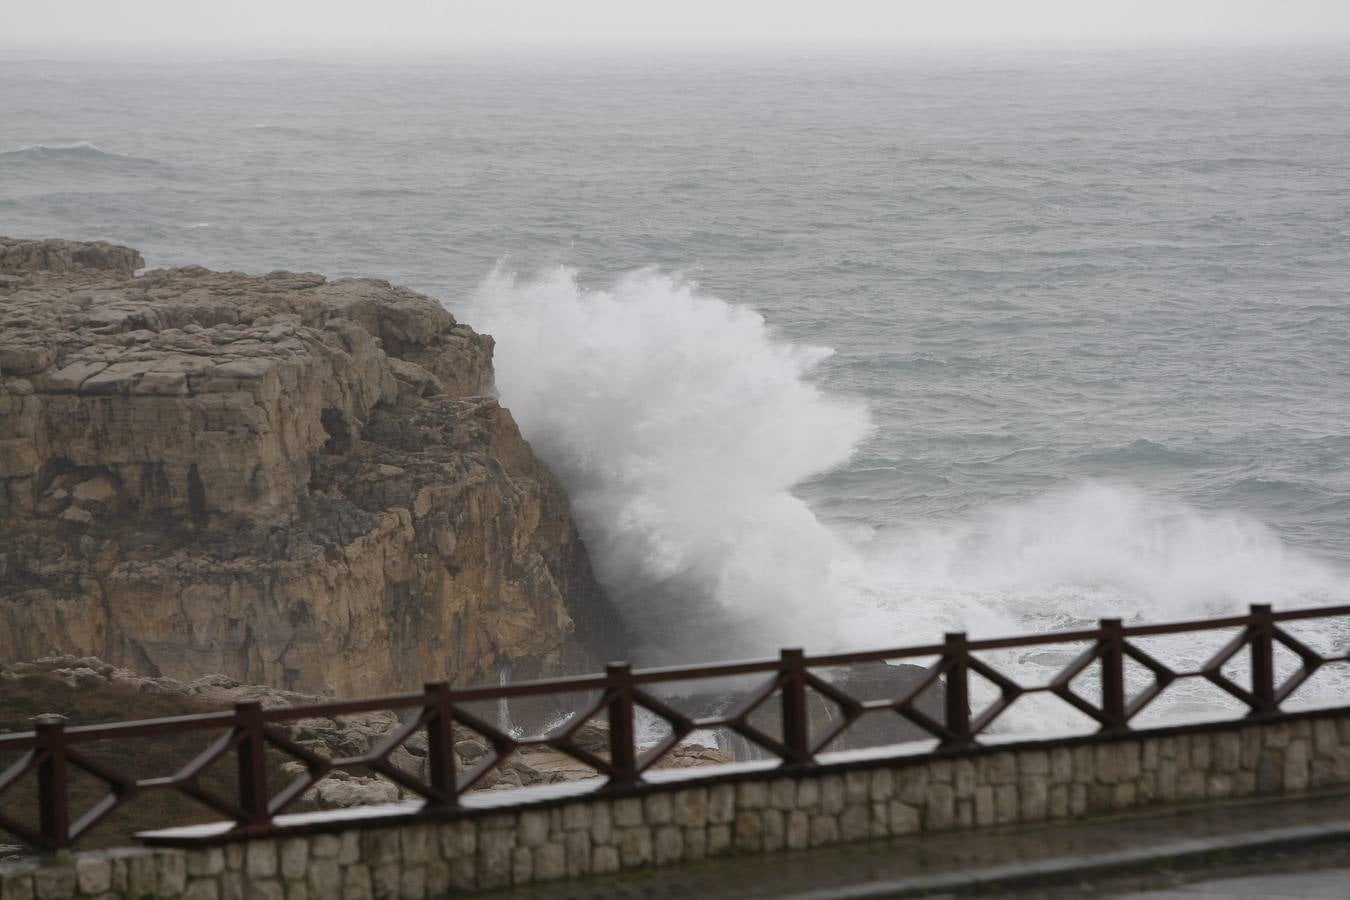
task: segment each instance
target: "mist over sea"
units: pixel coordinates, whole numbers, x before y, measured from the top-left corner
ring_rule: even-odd
[[[495,334],[501,399],[567,486],[598,571],[642,638],[641,662],[766,652],[791,641],[813,650],[926,642],[957,628],[984,636],[1083,625],[1105,615],[1152,622],[1230,613],[1256,601],[1288,605],[1350,601],[1350,53],[1291,49],[927,52],[313,62],[304,60],[84,61],[0,52],[0,235],[111,240],[140,248],[152,267],[191,264],[256,272],[278,268],[381,277],[433,294],[471,326]],[[1213,646],[1162,640],[1150,646],[1176,666],[1199,664]],[[1022,678],[1047,674],[1064,658],[1043,652],[999,659]],[[1171,693],[1157,715],[1183,715],[1216,699],[1201,686]],[[1320,648],[1345,647],[1349,634],[1295,629]],[[1316,699],[1344,689],[1345,679],[1322,672],[1308,688]]]

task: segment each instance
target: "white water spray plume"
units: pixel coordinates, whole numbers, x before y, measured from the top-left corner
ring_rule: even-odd
[[[466,317],[497,337],[497,384],[526,436],[565,484],[600,577],[640,641],[643,663],[769,653],[783,645],[804,645],[811,651],[929,643],[951,629],[988,637],[1082,626],[1108,615],[1151,622],[1233,613],[1254,602],[1307,603],[1336,599],[1338,572],[1284,544],[1273,530],[1244,516],[1205,514],[1125,485],[1072,484],[1027,502],[986,511],[959,525],[922,524],[861,537],[834,531],[791,491],[803,480],[845,463],[872,427],[862,403],[828,395],[810,381],[812,369],[831,351],[782,342],[758,313],[702,293],[692,283],[648,269],[627,275],[607,290],[584,290],[565,267],[525,280],[499,267],[483,282]],[[1003,659],[1011,674],[1035,681],[1057,663],[1054,654]]]
[[[496,362],[499,391],[528,438],[566,484],[601,578],[639,634],[677,654],[694,649],[651,627],[659,622],[681,622],[694,634],[690,616],[709,615],[759,633],[761,648],[815,633],[814,643],[835,641],[828,598],[835,567],[849,551],[790,490],[796,483],[845,461],[871,427],[862,404],[827,397],[805,377],[830,351],[775,342],[761,315],[696,292],[695,286],[649,270],[630,274],[609,291],[583,291],[570,270],[560,269],[528,283],[498,269],[484,282],[473,317],[498,338]]]

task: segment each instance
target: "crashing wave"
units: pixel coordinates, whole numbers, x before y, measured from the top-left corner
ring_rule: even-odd
[[[472,302],[471,320],[497,336],[497,384],[529,440],[566,485],[599,574],[634,630],[648,641],[645,662],[770,652],[782,645],[804,645],[811,651],[920,644],[950,630],[988,637],[1082,626],[1102,617],[1155,622],[1233,613],[1250,603],[1307,604],[1344,597],[1337,572],[1285,544],[1275,531],[1244,515],[1203,513],[1127,484],[1070,483],[1043,496],[969,515],[959,524],[921,524],[881,532],[827,527],[792,489],[803,480],[846,463],[871,428],[862,404],[823,393],[811,380],[811,371],[831,351],[782,342],[757,313],[700,292],[693,283],[649,270],[629,274],[608,290],[584,289],[573,271],[561,268],[529,281],[499,268],[484,281]],[[1009,673],[1035,682],[1063,663],[1057,654],[1003,658]],[[1035,702],[1022,705],[1022,726],[1062,722],[1062,710],[1038,711]],[[1126,449],[1129,455],[1168,452],[1142,441]]]

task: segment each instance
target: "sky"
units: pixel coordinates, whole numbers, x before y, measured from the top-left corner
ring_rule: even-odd
[[[1249,43],[1350,41],[1350,0],[43,0],[34,3],[18,0],[4,12],[3,44],[58,46],[231,46],[264,48],[403,47],[428,50],[524,44],[563,47],[744,46],[1037,43]]]

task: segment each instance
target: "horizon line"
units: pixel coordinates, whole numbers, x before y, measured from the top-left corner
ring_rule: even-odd
[[[227,40],[190,42],[167,40],[89,40],[0,38],[0,54],[37,54],[67,57],[87,54],[100,57],[150,52],[157,57],[197,57],[204,52],[245,59],[282,58],[330,60],[335,53],[366,59],[399,54],[423,60],[436,57],[526,53],[553,56],[596,56],[619,57],[660,53],[673,56],[736,53],[770,55],[965,52],[1067,51],[1102,52],[1277,50],[1323,50],[1350,46],[1350,32],[1319,35],[1206,37],[1197,35],[1137,37],[972,38],[968,37],[819,41],[752,42],[730,39],[723,41],[592,41],[562,42],[554,40],[444,41],[334,39],[316,42]]]

